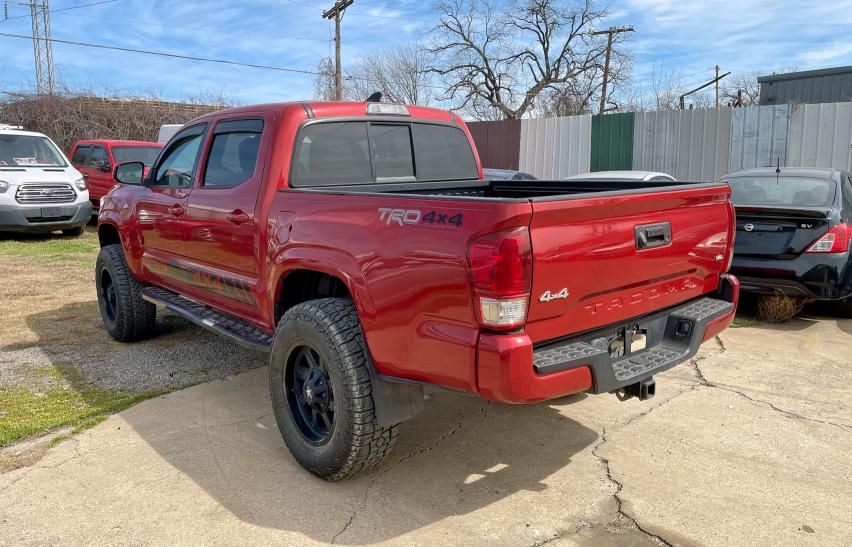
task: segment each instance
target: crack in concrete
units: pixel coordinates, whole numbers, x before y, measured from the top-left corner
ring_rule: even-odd
[[[627,521],[629,525],[645,535],[652,541],[660,545],[671,547],[673,544],[660,536],[652,533],[641,526],[635,518],[627,514],[623,507],[623,501],[620,495],[619,495],[623,488],[623,484],[612,476],[609,460],[598,453],[598,450],[608,441],[606,428],[603,428],[598,441],[593,448],[591,452],[594,457],[600,462],[604,471],[606,478],[615,488],[612,496],[616,502],[616,518],[608,524],[617,521],[621,518]],[[691,389],[683,392],[691,391]]]
[[[714,338],[719,348],[722,352],[726,352],[727,350],[725,345],[723,341],[719,335],[716,335]]]
[[[699,385],[707,387],[715,387],[715,384],[707,380],[702,371],[698,363],[702,361],[707,358],[703,356],[701,357],[697,357],[690,360],[689,363],[699,382]]]
[[[743,392],[728,386],[712,385],[711,387],[736,394],[750,401],[767,406],[774,411],[792,419],[797,419],[821,424],[840,428],[848,432],[852,432],[852,425],[821,420],[802,415],[795,412],[783,409],[768,401],[755,398]]]
[[[465,422],[484,417],[486,409],[490,403],[486,401],[475,414],[467,420],[461,420],[448,432],[443,434],[430,445],[412,452],[398,459],[394,462],[386,466],[382,469],[370,480],[365,489],[362,501],[355,509],[344,526],[332,537],[331,544],[335,544],[337,539],[347,531],[352,525],[361,509],[366,507],[370,491],[378,480],[391,470],[397,467],[404,462],[419,455],[432,451],[445,440],[460,430]]]

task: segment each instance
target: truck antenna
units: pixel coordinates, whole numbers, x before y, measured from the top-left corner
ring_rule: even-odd
[[[366,102],[381,102],[382,97],[382,93],[378,91],[373,93],[368,97],[367,96]]]

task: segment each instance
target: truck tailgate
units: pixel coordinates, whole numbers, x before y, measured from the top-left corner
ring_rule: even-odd
[[[587,195],[574,198],[539,198],[532,201],[533,213],[530,228],[533,257],[533,281],[526,330],[533,342],[548,341],[609,325],[618,324],[690,300],[715,289],[724,270],[732,237],[733,214],[727,184],[680,185],[660,190],[647,189],[629,193]]]

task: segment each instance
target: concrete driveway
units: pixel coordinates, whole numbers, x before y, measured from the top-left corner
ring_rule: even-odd
[[[385,542],[394,544],[537,545],[707,544],[711,545],[852,544],[852,411],[848,402],[852,375],[852,321],[800,319],[784,326],[731,329],[704,348],[698,358],[657,377],[657,399],[619,403],[613,396],[578,396],[531,407],[509,407],[449,393],[436,393],[424,413],[405,425],[399,444],[383,466],[354,480],[328,484],[302,471],[289,456],[270,413],[265,368],[214,381],[142,403],[53,448],[31,466],[0,475],[0,544],[293,544],[332,543],[358,545]]]

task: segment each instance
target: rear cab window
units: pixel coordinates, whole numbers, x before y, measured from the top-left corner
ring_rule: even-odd
[[[329,186],[380,183],[478,179],[478,171],[474,155],[466,135],[458,126],[421,122],[399,121],[360,121],[314,122],[303,127],[298,136],[291,175],[291,186],[296,187]]]
[[[114,159],[117,164],[134,161],[143,163],[146,167],[150,167],[154,163],[162,148],[157,146],[139,146],[117,145],[111,147],[112,154]]]

